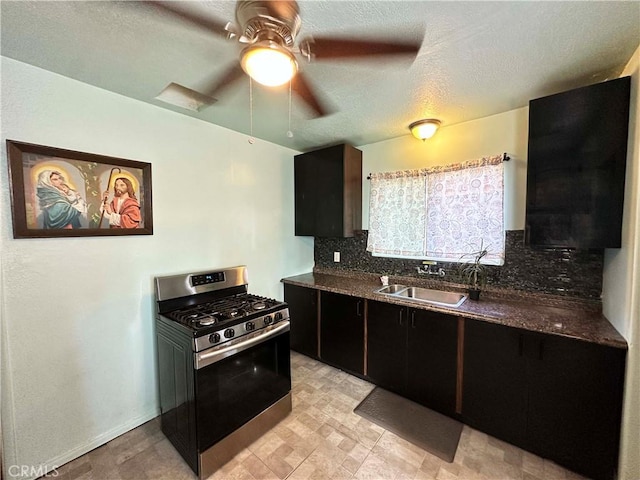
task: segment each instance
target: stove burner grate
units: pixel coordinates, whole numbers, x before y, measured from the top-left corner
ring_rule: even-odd
[[[258,312],[279,305],[278,301],[249,294],[241,294],[217,299],[213,301],[207,302],[171,312],[168,316],[171,318],[194,328],[205,327],[213,325],[225,321],[237,319],[254,315]]]

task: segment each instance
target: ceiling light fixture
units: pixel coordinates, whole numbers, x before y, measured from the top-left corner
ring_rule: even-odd
[[[441,124],[440,120],[434,119],[425,119],[414,122],[409,125],[409,129],[414,137],[423,141],[430,138],[434,135]]]
[[[271,40],[265,40],[252,45],[247,48],[242,52],[241,65],[243,69],[252,79],[261,84],[272,87],[282,85],[290,81],[297,72],[298,67],[295,58],[291,52],[277,43]]]

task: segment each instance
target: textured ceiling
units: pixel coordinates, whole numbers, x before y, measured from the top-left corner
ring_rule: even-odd
[[[195,90],[202,89],[238,59],[239,46],[152,8],[143,8],[135,2],[79,1],[3,1],[0,5],[2,55],[139,100],[210,122],[249,135],[252,123],[254,137],[302,151],[342,141],[363,145],[408,134],[407,125],[417,119],[435,117],[446,126],[526,106],[530,99],[617,77],[640,43],[640,2],[536,2],[337,1],[299,0],[303,24],[299,38],[309,35],[360,36],[404,40],[424,39],[416,60],[348,60],[301,63],[308,81],[337,112],[325,117],[315,119],[294,95],[290,116],[288,88],[270,89],[253,84],[253,123],[250,118],[249,83],[247,77],[223,92],[216,103],[197,112],[170,106],[154,99],[167,84],[175,82]],[[220,1],[181,2],[183,7],[220,21],[234,21],[234,2]],[[290,128],[294,137],[286,136]]]

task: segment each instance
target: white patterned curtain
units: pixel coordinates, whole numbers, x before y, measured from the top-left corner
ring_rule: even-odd
[[[371,179],[370,208],[370,223],[367,249],[379,256],[408,257],[423,258],[425,247],[425,230],[426,212],[424,208],[426,199],[425,176],[416,170],[372,174]]]
[[[389,256],[409,258],[419,258],[451,262],[470,261],[469,254],[478,251],[482,245],[489,252],[481,261],[486,264],[502,265],[504,261],[505,237],[504,233],[503,176],[503,156],[499,155],[465,163],[412,171],[385,173],[372,175],[369,236],[367,248],[374,256]]]

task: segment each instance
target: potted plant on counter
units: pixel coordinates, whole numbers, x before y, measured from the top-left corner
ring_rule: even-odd
[[[481,259],[488,254],[488,250],[483,246],[483,242],[481,241],[479,250],[475,252],[463,255],[460,259],[468,258],[461,266],[461,276],[464,282],[468,287],[468,292],[470,300],[479,300],[481,290],[486,284],[487,271],[485,265],[480,263]]]

